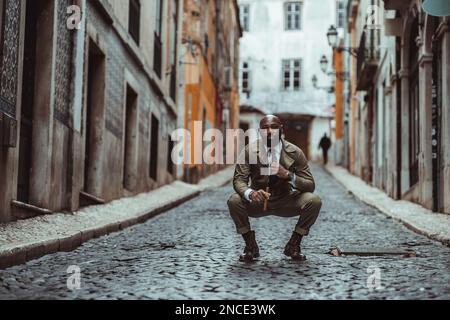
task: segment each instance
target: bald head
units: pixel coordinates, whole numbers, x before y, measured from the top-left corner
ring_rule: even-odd
[[[269,148],[273,145],[277,145],[280,141],[281,137],[283,133],[283,126],[281,120],[277,116],[271,115],[267,115],[261,120],[260,125],[261,132],[260,133],[264,141]]]
[[[260,128],[263,129],[267,129],[267,128],[272,126],[273,125],[277,125],[281,128],[282,127],[282,123],[280,119],[276,116],[272,115],[266,115],[260,122]]]

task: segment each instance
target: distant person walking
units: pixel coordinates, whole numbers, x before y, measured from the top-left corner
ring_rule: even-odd
[[[321,140],[319,145],[319,149],[322,149],[323,153],[323,159],[325,166],[328,162],[328,152],[331,147],[332,144],[326,133],[325,133]]]

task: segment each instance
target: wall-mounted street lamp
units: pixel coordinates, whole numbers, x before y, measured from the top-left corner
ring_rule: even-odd
[[[326,56],[324,54],[320,60],[320,65],[322,72],[328,75],[333,75],[336,74],[332,71],[327,71],[328,69],[328,64],[329,62]]]
[[[334,25],[331,25],[327,33],[327,37],[329,45],[334,49],[340,52],[343,51],[349,52],[352,56],[357,57],[357,54],[358,48],[347,47],[343,47],[339,46],[338,48],[338,43],[339,39],[338,36],[338,32]]]
[[[318,86],[318,79],[316,75],[313,75],[312,79],[311,80],[314,88],[320,90],[324,90],[331,94],[335,92],[335,88],[334,85],[330,86],[331,87],[326,87]]]
[[[324,54],[320,60],[320,65],[322,72],[330,76],[336,76],[336,78],[342,81],[346,81],[350,79],[350,76],[348,72],[339,72],[331,71],[327,72],[328,66],[329,61],[325,55]]]
[[[200,45],[199,45],[195,42],[194,41],[190,35],[187,39],[182,39],[182,44],[187,46],[186,47],[186,51],[182,57],[183,59],[189,52],[194,59],[194,62],[183,61],[182,58],[179,63],[181,65],[199,65],[198,55],[197,51],[201,49]]]
[[[326,56],[324,55],[323,55],[320,61],[320,63],[321,69],[323,73],[327,73],[328,64],[328,60]]]
[[[327,33],[327,37],[329,45],[333,48],[336,48],[338,43],[338,32],[334,25],[331,25]]]

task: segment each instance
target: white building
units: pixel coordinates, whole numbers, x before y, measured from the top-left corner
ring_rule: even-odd
[[[352,60],[351,76],[352,96],[347,101],[351,101],[349,145],[349,170],[383,191],[393,198],[411,201],[438,212],[450,213],[450,120],[450,17],[435,17],[427,14],[422,8],[423,0],[354,0],[349,7],[348,34],[352,47],[359,47],[357,57]]]
[[[331,63],[332,52],[327,42],[326,35],[329,26],[336,23],[336,0],[312,0],[294,1],[272,0],[240,0],[241,23],[244,30],[244,35],[240,43],[241,61],[240,87],[241,95],[241,105],[254,107],[267,113],[280,115],[285,121],[287,139],[299,145],[311,159],[318,159],[320,152],[317,147],[324,133],[332,134],[334,96],[326,89],[333,86],[332,78],[320,70],[320,59],[324,54]],[[317,77],[317,84],[319,88],[315,88],[312,81],[313,76]],[[243,123],[244,128],[249,124]]]

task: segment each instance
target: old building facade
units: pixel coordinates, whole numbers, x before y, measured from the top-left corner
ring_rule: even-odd
[[[195,158],[194,148],[203,145],[202,151],[206,145],[202,138],[207,129],[218,129],[225,133],[227,129],[238,128],[239,122],[238,68],[239,62],[239,40],[242,34],[239,21],[238,7],[236,1],[184,0],[184,11],[183,30],[180,67],[183,75],[183,82],[179,99],[179,127],[187,129],[191,135],[191,140],[186,142],[186,153],[190,163],[185,163],[179,173],[180,177],[189,182],[196,182],[201,178],[219,169],[222,165],[206,165],[202,159]],[[195,122],[201,122],[201,126],[196,129]],[[225,147],[221,150],[225,153]]]
[[[416,202],[429,209],[439,212],[450,213],[450,133],[450,40],[449,17],[434,17],[424,12],[421,1],[411,0],[364,0],[348,2],[348,23],[344,41],[356,51],[355,58],[347,54],[348,68],[351,74],[348,84],[352,89],[346,100],[349,113],[349,132],[345,138],[349,146],[347,166],[353,173],[386,192],[390,197]]]
[[[1,50],[0,159],[0,221],[4,222],[40,214],[76,210],[82,206],[102,203],[153,189],[176,179],[175,168],[169,156],[172,146],[169,137],[177,124],[178,67],[183,1],[176,0],[131,1],[115,0],[1,0],[0,5]]]
[[[317,147],[323,134],[333,135],[332,108],[334,95],[330,93],[331,79],[320,70],[320,59],[325,54],[331,62],[332,58],[326,42],[317,39],[324,39],[327,23],[332,24],[335,20],[335,0],[318,1],[310,0],[239,0],[240,12],[244,33],[241,43],[240,84],[241,106],[246,109],[257,109],[267,114],[275,114],[281,117],[285,125],[286,138],[300,147],[311,160],[319,160],[321,154]],[[252,123],[244,120],[242,125],[251,127]]]

